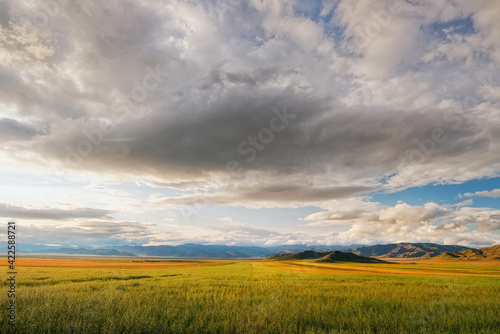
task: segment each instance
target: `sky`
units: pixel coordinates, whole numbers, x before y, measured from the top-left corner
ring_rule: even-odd
[[[238,245],[336,245],[426,242],[482,247],[500,244],[500,2],[493,0],[350,0],[308,1],[276,0],[136,1],[7,0],[0,2],[0,220],[17,222],[19,243],[70,246],[215,244]]]

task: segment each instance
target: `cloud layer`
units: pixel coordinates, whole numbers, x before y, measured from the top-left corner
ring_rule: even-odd
[[[500,24],[495,13],[500,13],[500,4],[495,1],[367,1],[346,0],[304,3],[297,1],[73,1],[34,6],[28,1],[6,1],[0,6],[0,156],[6,166],[19,166],[42,173],[56,171],[60,174],[107,178],[119,183],[133,181],[160,188],[177,190],[146,204],[156,208],[195,205],[226,205],[267,208],[316,206],[328,210],[306,217],[322,227],[338,222],[354,225],[339,236],[350,240],[376,238],[384,228],[388,236],[445,240],[473,220],[478,224],[478,233],[498,231],[497,214],[489,209],[447,208],[431,203],[420,206],[398,205],[382,208],[363,199],[363,207],[347,211],[330,211],[330,204],[379,190],[391,192],[415,186],[456,183],[500,175]],[[7,203],[0,208],[9,216],[20,219],[109,218],[110,212],[86,208],[48,213],[41,209],[27,209],[29,202],[22,208]],[[462,195],[498,197],[498,189]]]

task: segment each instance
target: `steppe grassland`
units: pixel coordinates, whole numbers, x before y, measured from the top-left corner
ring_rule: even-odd
[[[50,261],[44,261],[44,267],[35,267],[36,259],[18,268],[17,324],[12,328],[2,316],[0,333],[301,333],[497,333],[500,326],[500,267],[495,264],[416,263],[382,264],[318,264],[306,261],[296,262],[240,261],[132,262],[137,260],[92,260],[78,259],[78,267],[50,267]],[[0,296],[3,306],[7,301],[7,293]],[[1,286],[6,290],[8,285],[4,282]],[[55,265],[59,259],[51,259]]]

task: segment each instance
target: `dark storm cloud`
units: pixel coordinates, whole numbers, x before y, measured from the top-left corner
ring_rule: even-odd
[[[196,88],[186,97],[141,119],[117,125],[112,133],[98,135],[97,123],[70,123],[35,143],[38,150],[63,161],[68,156],[67,145],[77,153],[82,141],[91,142],[82,132],[92,133],[95,140],[99,139],[100,145],[92,145],[92,153],[87,156],[82,155],[80,168],[88,168],[98,171],[133,172],[146,172],[172,182],[177,178],[203,177],[211,173],[225,173],[231,161],[236,162],[237,171],[254,171],[270,173],[279,177],[329,175],[332,184],[343,177],[353,180],[360,179],[366,175],[385,175],[407,165],[431,166],[436,163],[445,168],[453,168],[455,157],[463,157],[463,169],[481,159],[498,160],[499,146],[491,135],[500,130],[499,126],[480,114],[473,117],[450,110],[405,111],[378,107],[347,107],[339,105],[333,98],[316,96],[307,90],[294,87],[278,90],[255,88],[250,84],[242,88],[221,86],[217,89],[213,87],[206,93]],[[127,156],[118,158],[112,154],[114,148],[122,146],[127,148]],[[271,131],[272,126],[279,127],[281,131]]]
[[[229,7],[211,3],[195,6],[187,4],[83,1],[61,5],[45,26],[28,39],[14,20],[19,14],[32,15],[36,10],[22,3],[11,3],[11,19],[7,29],[10,63],[0,73],[0,84],[3,88],[2,103],[13,107],[14,111],[42,119],[48,130],[23,146],[13,146],[10,152],[28,150],[65,168],[139,178],[158,184],[204,184],[219,180],[229,170],[232,184],[241,185],[240,174],[248,171],[262,173],[274,178],[273,183],[309,185],[314,188],[354,185],[372,187],[391,175],[395,186],[454,181],[458,177],[465,180],[492,174],[500,164],[498,134],[500,129],[498,117],[482,109],[465,115],[461,110],[449,111],[440,106],[430,107],[423,111],[413,105],[403,109],[375,103],[341,103],[342,97],[359,85],[373,88],[372,82],[359,78],[344,88],[330,69],[344,63],[347,77],[358,60],[342,57],[311,21],[303,22],[302,29],[315,38],[304,38],[296,28],[302,18],[286,18],[288,12],[276,3]],[[423,86],[418,82],[400,80],[411,99],[412,87]],[[145,89],[145,84],[157,83],[154,89]],[[462,173],[453,173],[458,162]],[[420,168],[419,174],[409,168]]]

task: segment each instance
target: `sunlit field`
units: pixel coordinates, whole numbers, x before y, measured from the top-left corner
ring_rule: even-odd
[[[50,259],[33,258],[18,260],[17,291],[17,322],[15,326],[9,325],[6,317],[2,316],[0,333],[498,333],[500,328],[500,266],[496,262],[480,263],[457,263],[403,262],[395,264],[363,264],[353,263],[329,264],[309,262],[237,261],[186,261],[130,259],[100,259],[64,258]],[[1,293],[2,305],[7,305],[7,293]],[[2,282],[3,289],[7,292],[7,282]]]

